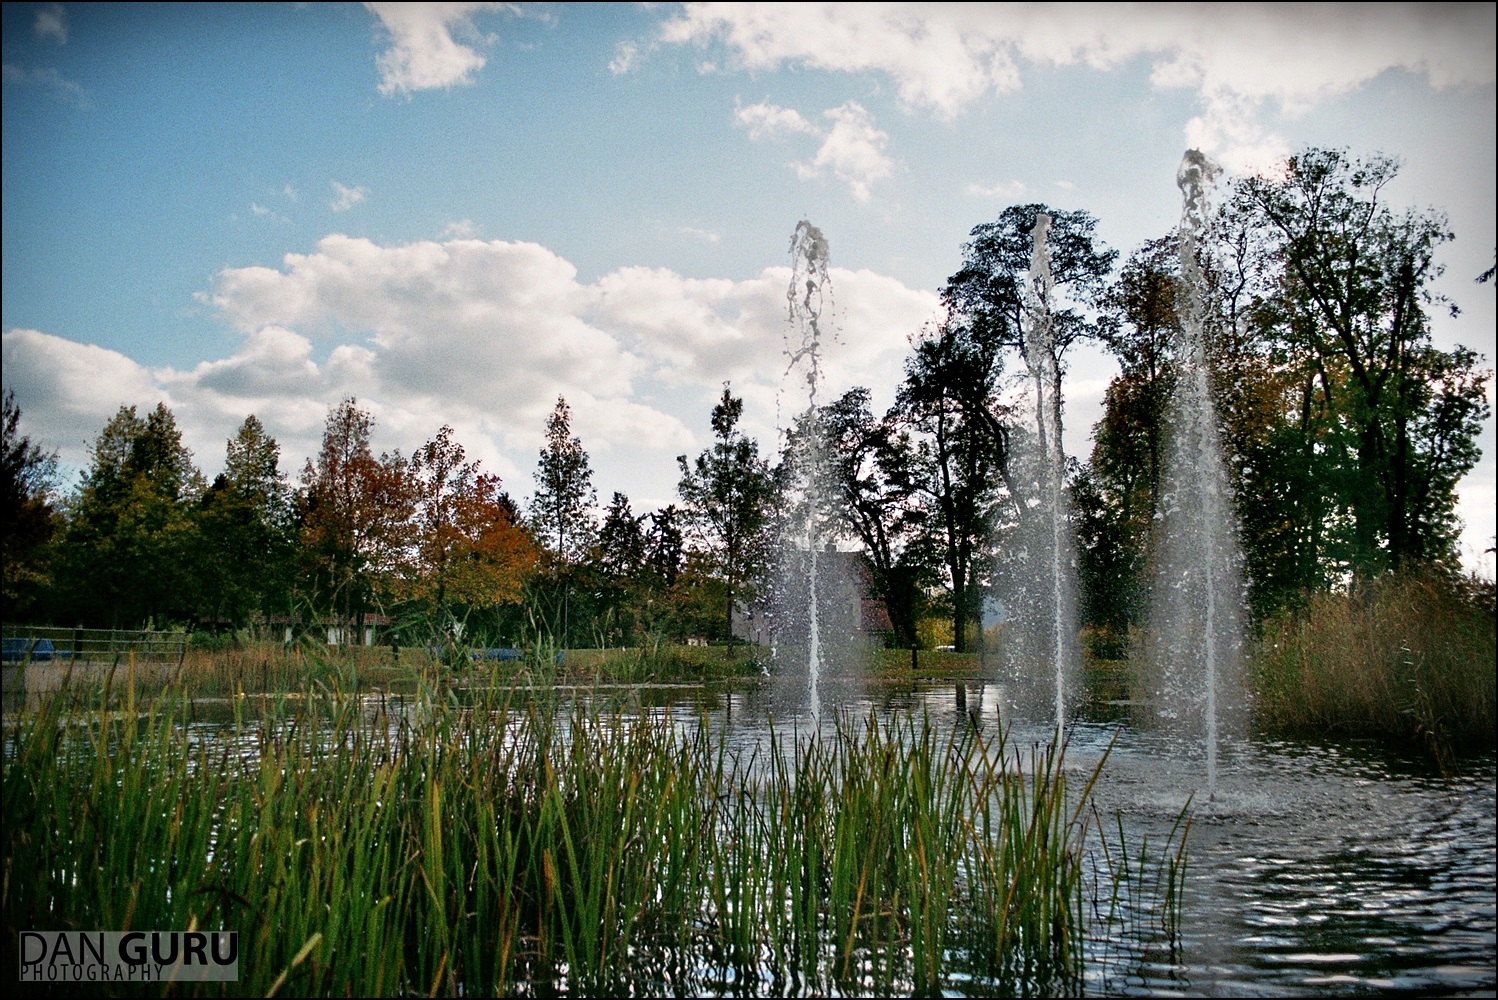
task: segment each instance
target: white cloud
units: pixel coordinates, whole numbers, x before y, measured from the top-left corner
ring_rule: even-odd
[[[889,176],[892,171],[892,161],[883,153],[889,136],[874,126],[873,116],[857,103],[851,101],[823,113],[833,123],[812,162],[796,164],[798,174],[804,178],[816,176],[829,169],[840,181],[846,182],[857,200],[865,202],[870,199],[870,185]]]
[[[36,86],[58,101],[86,110],[92,107],[88,92],[79,84],[66,78],[54,68],[27,70],[16,65],[7,63],[0,69],[6,86],[29,85]]]
[[[714,232],[695,227],[687,226],[678,227],[678,232],[693,239],[711,244],[715,244],[719,243],[721,238],[719,234]]]
[[[346,211],[367,198],[368,189],[362,186],[348,187],[337,181],[332,181],[331,185],[335,196],[329,203],[330,210],[334,212]]]
[[[735,114],[736,124],[748,129],[751,139],[757,140],[785,133],[805,134],[821,137],[822,143],[810,161],[797,161],[792,164],[800,178],[809,179],[831,172],[837,179],[847,184],[857,201],[869,201],[871,184],[890,176],[894,164],[884,152],[889,135],[875,126],[873,116],[857,102],[850,101],[824,112],[822,117],[831,123],[825,128],[818,128],[793,109],[781,107],[766,101],[738,108]]]
[[[476,41],[481,36],[473,24],[473,15],[479,11],[510,6],[496,3],[366,3],[366,7],[378,16],[391,38],[391,46],[377,58],[377,64],[381,74],[380,92],[386,95],[471,84],[475,73],[486,64],[486,59],[473,48],[454,40],[454,31]]]
[[[54,39],[59,45],[65,45],[68,38],[67,14],[60,3],[47,3],[41,5],[37,11],[34,26],[35,33],[38,37]]]
[[[299,195],[294,186],[289,183],[284,186],[282,191],[283,195],[290,201],[295,202],[299,201]]]
[[[758,140],[782,133],[817,134],[818,130],[797,111],[763,101],[752,105],[740,107],[735,112],[736,123],[749,131],[751,139]]]
[[[1152,81],[1157,88],[1195,88],[1206,110],[1190,127],[1204,141],[1221,143],[1207,151],[1230,161],[1251,162],[1273,151],[1278,141],[1259,125],[1262,102],[1273,101],[1290,115],[1359,86],[1390,69],[1422,74],[1435,87],[1494,81],[1495,6],[1488,4],[1143,5],[1047,4],[804,4],[690,4],[662,25],[659,38],[668,43],[724,46],[732,66],[754,71],[794,65],[845,73],[877,73],[891,78],[904,105],[950,119],[981,98],[1019,88],[1021,63],[1042,67],[1081,64],[1108,71],[1138,57],[1152,60]]]
[[[32,329],[12,328],[0,336],[0,364],[6,390],[13,390],[34,439],[58,450],[64,461],[75,466],[87,463],[88,449],[105,423],[123,405],[150,407],[164,398],[150,371],[122,354],[99,346],[82,344]]]
[[[1011,199],[1022,197],[1028,189],[1022,181],[1012,180],[997,183],[989,186],[971,183],[966,187],[966,193],[977,197]]]
[[[615,48],[615,55],[608,65],[609,70],[616,75],[622,75],[631,71],[639,54],[639,48],[636,42],[626,40],[618,43]]]
[[[479,228],[471,219],[463,219],[448,223],[443,230],[442,235],[444,239],[456,238],[463,239],[470,239],[478,236]]]
[[[770,268],[746,280],[688,278],[660,268],[626,267],[584,284],[571,263],[535,243],[465,240],[391,246],[332,234],[306,254],[288,254],[279,267],[226,268],[202,301],[243,334],[237,348],[185,370],[146,367],[121,354],[32,330],[11,330],[4,335],[4,386],[16,388],[26,419],[49,447],[64,447],[73,464],[86,464],[86,447],[121,403],[147,407],[166,401],[209,475],[222,460],[224,441],[252,411],[282,443],[286,467],[293,472],[317,449],[325,413],[342,397],[354,395],[378,420],[376,447],[410,451],[450,422],[467,448],[523,497],[548,414],[558,395],[566,395],[585,446],[603,462],[657,479],[657,493],[674,481],[674,456],[701,448],[708,437],[705,416],[725,380],[747,401],[746,427],[771,449],[786,355],[788,267]],[[838,332],[824,347],[828,398],[857,383],[888,393],[897,382],[908,336],[938,310],[937,296],[882,275],[834,268],[828,324]]]

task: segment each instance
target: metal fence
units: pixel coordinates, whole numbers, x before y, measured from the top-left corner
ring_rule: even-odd
[[[188,634],[184,631],[167,631],[67,628],[5,624],[0,630],[3,640],[3,662],[7,664],[34,662],[70,662],[116,663],[129,659],[132,653],[136,662],[165,662],[180,663],[186,652]]]

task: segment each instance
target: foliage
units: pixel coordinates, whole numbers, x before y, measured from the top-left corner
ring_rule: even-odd
[[[227,444],[225,469],[202,496],[196,514],[198,540],[194,555],[199,613],[216,631],[223,622],[232,630],[244,627],[255,613],[287,605],[290,588],[289,572],[294,543],[290,489],[279,465],[280,447],[254,415],[249,415]]]
[[[374,457],[369,443],[374,418],[350,397],[333,408],[327,417],[321,449],[316,463],[309,459],[302,474],[302,487],[298,500],[303,552],[309,577],[311,605],[320,613],[335,613],[350,622],[360,622],[390,588],[406,546],[411,507],[405,461],[398,453]]]
[[[1255,682],[1254,708],[1260,724],[1274,730],[1301,733],[1337,733],[1422,743],[1441,761],[1454,750],[1492,748],[1495,735],[1495,612],[1493,583],[1421,568],[1363,581],[1350,591],[1310,594],[1301,608],[1282,612],[1265,623],[1252,659]]]
[[[66,526],[59,539],[57,566],[63,605],[83,623],[129,628],[154,619],[192,617],[192,562],[196,540],[192,512],[205,487],[169,408],[160,403],[143,419],[133,407],[122,407],[102,430],[92,450],[92,463],[70,505]]]
[[[4,441],[0,448],[0,531],[0,593],[6,620],[14,620],[15,615],[28,609],[51,581],[41,555],[57,528],[58,515],[53,494],[57,484],[57,455],[45,451],[19,430],[21,411],[11,390],[4,395],[0,427]]]
[[[1320,445],[1329,467],[1318,479],[1330,485],[1321,522],[1310,526],[1322,551],[1345,552],[1345,566],[1359,572],[1425,560],[1451,560],[1456,556],[1455,484],[1476,463],[1475,437],[1488,411],[1477,354],[1464,348],[1443,352],[1432,345],[1426,310],[1448,306],[1430,287],[1443,270],[1434,258],[1438,248],[1453,237],[1443,216],[1435,211],[1394,211],[1383,202],[1384,188],[1396,177],[1398,164],[1385,157],[1358,158],[1340,150],[1310,149],[1290,158],[1283,179],[1247,178],[1236,187],[1231,211],[1263,246],[1269,274],[1263,334],[1314,376]]]
[[[900,428],[897,411],[877,421],[869,410],[869,390],[856,386],[824,409],[822,416],[826,438],[827,480],[836,493],[836,510],[842,527],[862,544],[874,591],[883,600],[893,626],[893,643],[904,649],[916,644],[916,620],[922,605],[922,587],[934,578],[936,558],[926,532],[930,512],[918,503],[917,450],[907,429]]]
[[[725,584],[721,635],[731,634],[734,600],[744,600],[768,562],[771,547],[766,533],[774,492],[774,481],[766,463],[759,455],[757,442],[737,429],[743,410],[743,399],[733,397],[726,383],[720,400],[711,413],[711,424],[715,437],[714,444],[689,463],[686,455],[677,456],[681,475],[678,486],[686,522],[710,570]]]
[[[989,368],[970,364],[973,350],[982,346],[966,335],[967,329],[946,324],[916,342],[906,364],[906,376],[896,399],[900,417],[915,434],[915,478],[926,513],[925,520],[935,538],[929,543],[940,555],[951,599],[952,628],[959,650],[965,649],[969,623],[981,620],[982,593],[991,554],[990,542],[998,520],[1000,481],[1005,475],[1010,430],[989,407],[993,385]],[[995,441],[1003,441],[1004,451],[995,450]]]
[[[484,473],[479,462],[467,462],[464,448],[453,439],[453,429],[446,425],[411,456],[408,472],[413,517],[410,548],[402,566],[398,595],[414,604],[431,636],[450,636],[457,624],[465,621],[469,613],[518,602],[537,558],[533,541],[516,523],[517,513],[497,476]]]
[[[579,439],[570,430],[570,409],[564,397],[559,397],[546,425],[546,440],[537,463],[537,490],[532,502],[532,517],[537,535],[561,564],[568,565],[582,557],[592,540],[593,514],[596,498],[588,457]]]

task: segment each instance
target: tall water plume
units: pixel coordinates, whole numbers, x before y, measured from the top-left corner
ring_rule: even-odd
[[[830,313],[829,245],[821,230],[804,219],[798,224],[791,239],[792,275],[788,289],[787,380],[792,387],[799,381],[803,392],[793,405],[799,409],[804,398],[805,409],[798,417],[786,448],[785,523],[779,552],[776,586],[776,659],[794,677],[805,666],[807,707],[813,718],[821,714],[821,683],[828,664],[825,605],[824,548],[829,506],[826,478],[825,440],[819,407],[824,312]]]
[[[1023,555],[1012,574],[1008,601],[1018,633],[1017,653],[1021,674],[1031,680],[1034,708],[1052,696],[1057,728],[1065,726],[1068,695],[1076,674],[1075,556],[1065,484],[1065,458],[1062,436],[1062,404],[1052,308],[1053,284],[1048,238],[1052,217],[1039,212],[1034,223],[1032,258],[1024,298],[1025,335],[1023,341],[1034,419],[1032,435],[1019,458],[1031,495],[1024,498],[1019,533]]]
[[[1211,191],[1221,169],[1197,150],[1188,150],[1176,175],[1184,203],[1178,234],[1181,278],[1178,302],[1177,370],[1169,417],[1170,446],[1161,493],[1162,536],[1156,565],[1151,622],[1158,713],[1166,723],[1185,733],[1200,733],[1205,739],[1208,794],[1215,795],[1218,748],[1222,724],[1242,703],[1240,676],[1244,607],[1242,561],[1231,486],[1222,454],[1220,424],[1210,378],[1213,324],[1217,313],[1212,304],[1210,283]]]

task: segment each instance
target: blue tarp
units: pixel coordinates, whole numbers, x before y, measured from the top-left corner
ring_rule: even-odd
[[[0,654],[0,659],[7,663],[19,663],[29,659],[34,662],[52,661],[55,651],[53,644],[49,639],[21,638],[3,638],[3,654]]]

